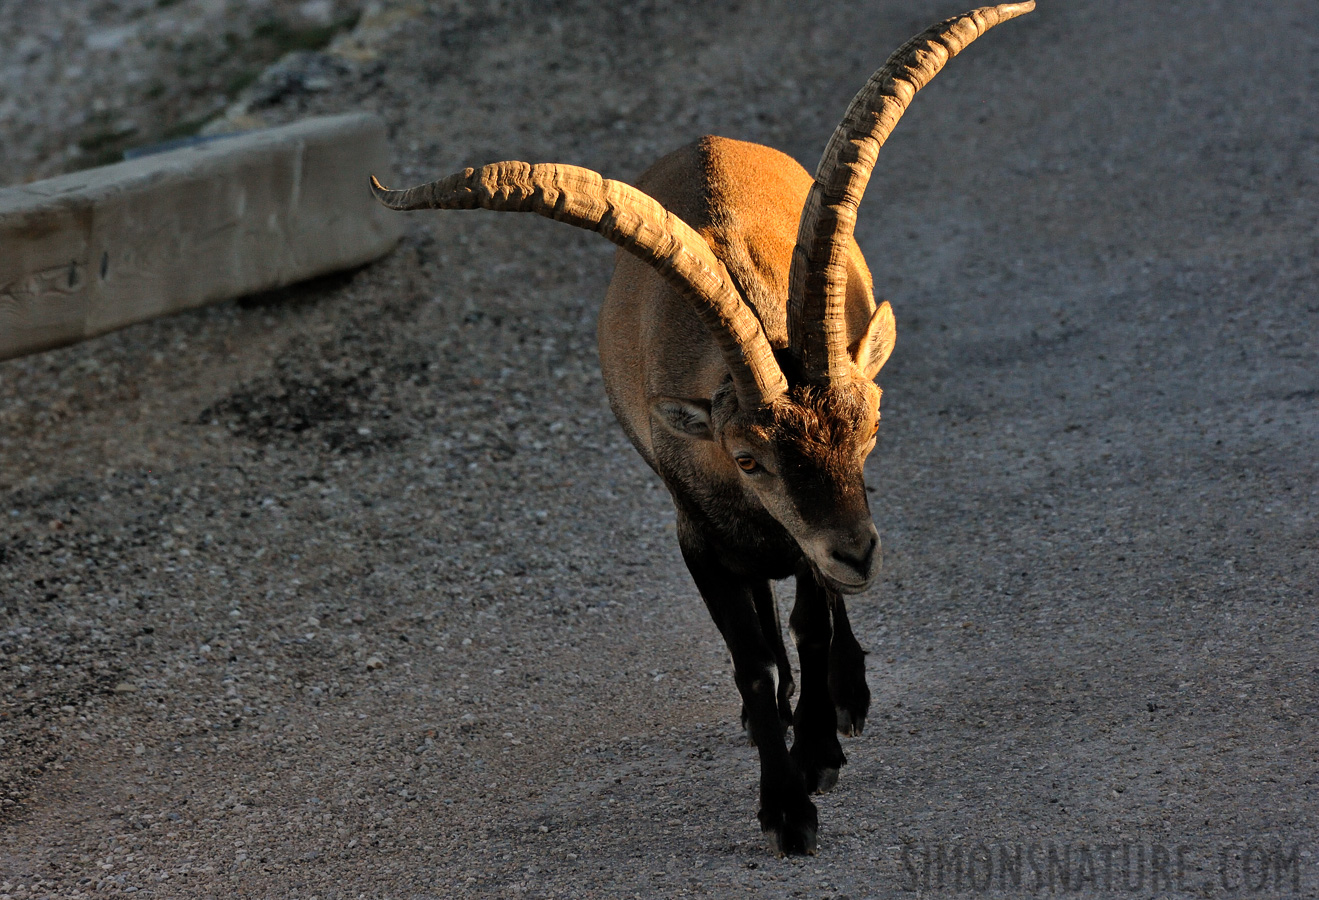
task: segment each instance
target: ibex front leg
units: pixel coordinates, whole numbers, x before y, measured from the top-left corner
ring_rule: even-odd
[[[777,662],[778,674],[777,699],[781,728],[786,732],[792,721],[791,699],[795,692],[795,682],[784,642],[777,605],[771,584],[767,580],[751,584],[756,609],[763,635],[769,641]],[[744,729],[750,735],[748,716],[744,705],[740,719]]]
[[[860,735],[863,729],[871,700],[865,674],[865,651],[859,645],[851,629],[843,596],[835,593],[832,597],[833,631],[829,660],[829,688],[834,704],[838,733],[845,735]]]
[[[846,760],[836,734],[837,717],[830,689],[830,668],[831,646],[835,637],[834,620],[834,604],[842,601],[834,592],[819,584],[809,564],[803,560],[797,571],[797,598],[789,620],[790,629],[797,646],[801,672],[801,692],[794,717],[794,741],[791,754],[803,776],[805,785],[809,791],[829,791],[836,783],[839,770]]]
[[[683,558],[733,658],[736,683],[743,700],[746,726],[758,750],[761,766],[759,821],[776,855],[815,853],[819,819],[799,771],[787,749],[780,721],[778,699],[779,667],[771,640],[763,632],[754,597],[762,585],[732,573],[694,540],[682,540]]]

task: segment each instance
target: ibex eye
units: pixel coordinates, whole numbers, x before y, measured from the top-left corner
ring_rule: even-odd
[[[754,471],[758,468],[758,464],[755,459],[749,456],[739,456],[735,458],[738,465],[743,471],[748,472]]]

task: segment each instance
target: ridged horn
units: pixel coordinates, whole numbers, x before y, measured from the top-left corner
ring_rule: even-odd
[[[931,80],[953,56],[997,24],[1032,11],[1034,0],[976,9],[933,26],[902,45],[855,96],[824,151],[802,213],[790,271],[788,317],[790,347],[811,380],[829,382],[847,375],[850,368],[844,310],[847,280],[847,247],[855,226],[857,210],[881,148],[917,92]]]
[[[691,302],[718,345],[729,368],[738,398],[745,408],[767,403],[785,392],[788,386],[759,320],[741,298],[724,266],[699,234],[643,191],[621,182],[605,179],[593,170],[567,165],[508,161],[469,169],[440,180],[402,191],[388,190],[372,176],[371,189],[380,203],[395,210],[484,208],[490,210],[531,212],[596,232],[653,266],[660,275]]]

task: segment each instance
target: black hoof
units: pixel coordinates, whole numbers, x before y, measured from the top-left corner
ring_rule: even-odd
[[[829,677],[829,687],[836,714],[837,731],[845,736],[858,735],[862,732],[872,697],[865,680],[864,656],[859,652],[853,656],[832,661]]]
[[[828,729],[814,735],[804,735],[799,727],[797,740],[795,740],[790,754],[800,770],[807,793],[822,793],[831,790],[837,783],[839,770],[847,761],[833,729]]]
[[[866,711],[857,712],[840,706],[835,708],[837,727],[838,733],[847,736],[856,736],[861,734],[865,725]]]
[[[771,814],[764,808],[760,811],[759,818],[771,852],[777,857],[781,858],[786,855],[815,855],[817,848],[818,818],[814,805],[806,799],[804,805],[798,804],[794,810],[783,809]]]

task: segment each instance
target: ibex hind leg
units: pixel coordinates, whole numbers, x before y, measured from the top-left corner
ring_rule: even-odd
[[[829,658],[829,690],[834,704],[837,732],[849,736],[861,734],[869,710],[871,695],[866,681],[865,662],[866,651],[860,647],[851,629],[843,596],[834,594],[833,599],[833,634]]]
[[[759,821],[774,854],[814,854],[817,845],[818,817],[805,785],[803,776],[787,749],[780,720],[777,684],[778,664],[770,641],[763,634],[753,594],[757,588],[729,571],[693,542],[682,541],[683,555],[694,580],[732,656],[737,686],[743,701],[748,730],[757,749],[761,766]]]
[[[797,597],[790,619],[791,632],[796,643],[801,669],[801,694],[794,716],[794,740],[791,754],[802,773],[807,789],[811,791],[828,791],[836,784],[839,770],[846,761],[836,731],[836,715],[829,682],[829,672],[832,637],[832,592],[820,585],[808,565],[803,563],[797,574]]]

